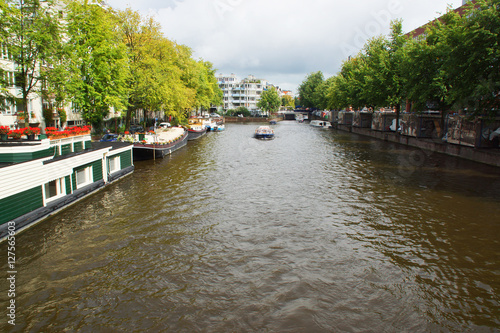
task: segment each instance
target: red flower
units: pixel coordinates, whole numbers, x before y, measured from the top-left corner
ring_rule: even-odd
[[[12,138],[19,139],[24,133],[24,129],[14,129],[16,130],[12,130],[8,133],[9,137],[14,137]]]
[[[10,127],[8,126],[0,126],[0,134],[8,134],[10,131]]]

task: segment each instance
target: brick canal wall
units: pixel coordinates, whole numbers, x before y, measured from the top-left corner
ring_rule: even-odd
[[[359,128],[346,125],[337,124],[336,127],[339,130],[345,131],[375,138],[382,140],[401,144],[444,154],[458,157],[494,166],[500,167],[500,151],[496,148],[475,148],[456,144],[446,143],[441,140],[425,139],[402,135],[392,132],[375,131],[368,128]]]

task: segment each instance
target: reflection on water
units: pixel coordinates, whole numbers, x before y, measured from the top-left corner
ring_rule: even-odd
[[[17,236],[17,325],[13,331],[82,331],[86,332],[133,331],[235,332],[256,331],[320,332],[359,331],[499,331],[500,253],[500,179],[498,169],[333,130],[322,130],[293,122],[283,122],[275,126],[276,140],[261,141],[251,138],[257,125],[228,125],[224,133],[212,133],[176,152],[165,160],[138,162],[134,174],[22,234]],[[1,304],[7,304],[6,292],[0,295]],[[0,250],[6,254],[6,244],[1,244]],[[0,265],[7,272],[5,259]]]

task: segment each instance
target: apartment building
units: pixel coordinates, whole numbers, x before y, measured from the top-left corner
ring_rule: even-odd
[[[263,92],[270,86],[272,86],[267,80],[259,79],[252,75],[249,75],[246,79],[241,80],[234,74],[227,76],[221,74],[218,78],[218,83],[220,88],[223,92],[223,96],[224,110],[235,109],[239,107],[246,107],[249,111],[254,111],[258,110],[257,104]]]
[[[259,79],[252,75],[250,75],[242,80],[241,80],[234,74],[227,76],[219,74],[218,79],[219,88],[223,91],[223,109],[226,110],[235,109],[239,107],[245,107],[250,111],[257,111],[258,109],[257,104],[263,92],[272,87],[276,89],[280,98],[285,95],[294,96],[291,90],[283,90],[278,86],[275,85],[264,79]]]

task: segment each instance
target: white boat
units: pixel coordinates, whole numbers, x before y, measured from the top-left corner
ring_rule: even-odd
[[[225,130],[225,125],[223,124],[217,124],[216,126],[212,128],[212,131],[215,132],[221,132]]]
[[[311,126],[325,128],[332,128],[332,126],[330,122],[322,120],[312,120],[310,123]]]

